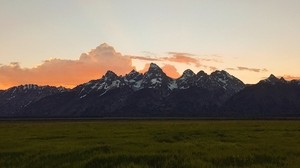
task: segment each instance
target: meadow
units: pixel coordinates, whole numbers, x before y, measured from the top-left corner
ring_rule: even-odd
[[[237,167],[254,168],[300,167],[300,121],[294,120],[268,121],[205,120],[72,120],[62,121],[57,120],[53,121],[0,121],[0,167],[32,168],[49,167],[95,168],[99,167],[108,168],[176,168],[203,167],[207,168],[218,167],[230,168]]]

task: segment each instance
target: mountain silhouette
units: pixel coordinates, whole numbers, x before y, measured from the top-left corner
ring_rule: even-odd
[[[282,78],[280,79],[272,75],[268,78],[259,82],[254,85],[245,85],[242,81],[225,71],[216,71],[208,74],[203,71],[198,72],[197,74],[190,70],[184,71],[181,77],[174,79],[167,76],[160,67],[153,63],[151,63],[148,71],[143,74],[133,70],[124,76],[118,76],[114,72],[109,71],[99,79],[89,81],[78,86],[72,89],[59,88],[47,86],[25,85],[11,88],[0,92],[0,117],[42,117],[40,118],[54,117],[120,117],[188,117],[237,118],[273,118],[300,117],[300,82],[295,80],[293,81],[286,81]]]

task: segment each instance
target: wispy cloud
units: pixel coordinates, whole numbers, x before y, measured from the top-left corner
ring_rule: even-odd
[[[233,68],[226,68],[226,70],[230,70],[233,71],[237,69]]]
[[[209,58],[207,58],[208,56],[205,57],[197,56],[195,54],[183,52],[167,52],[168,56],[163,56],[159,57],[155,56],[128,56],[132,59],[135,59],[145,61],[157,61],[155,62],[162,61],[167,61],[177,63],[185,64],[189,65],[193,65],[196,67],[208,67],[204,65],[204,62],[209,62],[222,63],[221,57],[219,56],[212,56]]]
[[[166,52],[170,55],[178,55],[191,56],[195,56],[195,55],[191,53],[181,52],[177,52],[169,51],[171,52]]]
[[[284,75],[283,78],[287,80],[300,80],[300,76]]]
[[[260,69],[258,68],[252,68],[240,66],[236,68],[226,68],[226,70],[237,71],[245,71],[258,72],[256,73],[261,72],[265,72],[269,71],[265,68]]]
[[[147,61],[161,61],[161,59],[157,58],[150,57],[146,56],[129,56],[128,54],[128,58],[129,57],[132,59],[142,60]]]
[[[182,53],[177,53],[169,57],[163,57],[162,59],[166,61],[174,62],[178,63],[182,63],[190,65],[193,64],[197,67],[200,67],[201,66],[200,59],[198,59],[189,55],[185,55]]]
[[[247,71],[260,72],[261,70],[262,69],[254,68],[242,67],[238,67],[237,66],[238,70],[244,71],[245,70]]]

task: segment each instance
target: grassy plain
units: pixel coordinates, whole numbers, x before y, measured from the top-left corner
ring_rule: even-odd
[[[94,168],[98,167],[109,168],[141,167],[146,168],[154,167],[161,168],[168,167],[172,168],[187,167],[223,167],[227,168],[236,167],[245,167],[249,168],[256,167],[289,167],[300,168],[300,121],[241,121],[227,120],[223,121],[195,120],[97,120],[87,121],[84,120],[80,121],[0,121],[0,167],[14,167],[19,168],[26,167],[30,168],[49,167],[77,167]]]

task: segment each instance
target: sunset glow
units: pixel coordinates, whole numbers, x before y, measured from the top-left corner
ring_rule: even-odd
[[[162,2],[158,1],[142,1],[130,0],[125,2],[100,0],[50,1],[1,1],[0,10],[1,27],[0,34],[0,89],[6,89],[12,86],[31,83],[41,85],[64,86],[70,88],[82,83],[101,78],[108,69],[119,75],[124,75],[135,69],[144,73],[151,62],[158,64],[166,74],[173,78],[178,78],[185,69],[191,69],[196,73],[202,70],[208,73],[218,70],[225,70],[247,83],[256,83],[272,74],[289,80],[300,79],[300,19],[300,1],[294,0],[254,1],[250,0],[240,1],[236,0],[220,1],[175,1],[167,0]]]

